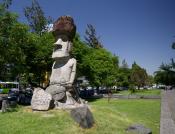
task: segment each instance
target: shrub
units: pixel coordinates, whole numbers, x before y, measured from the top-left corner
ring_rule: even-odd
[[[10,89],[8,88],[3,88],[2,93],[3,94],[8,94]]]

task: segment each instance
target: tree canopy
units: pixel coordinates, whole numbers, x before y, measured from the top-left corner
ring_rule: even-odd
[[[29,27],[30,26],[32,31],[40,35],[46,30],[47,30],[47,25],[51,23],[52,23],[52,21],[51,17],[46,18],[42,9],[37,0],[32,0],[32,2],[31,6],[28,6],[24,8],[24,13],[29,23]]]
[[[28,45],[24,43],[26,42],[24,41],[28,40],[28,33],[29,27],[26,25],[18,22],[17,19],[18,18],[17,14],[8,11],[8,7],[10,6],[10,3],[7,2],[12,2],[10,1],[5,1],[5,2],[0,4],[0,28],[1,26],[0,33],[0,66],[1,72],[0,76],[2,80],[5,79],[15,79],[14,76],[18,74],[20,70],[21,72],[24,70],[23,66],[25,63],[25,58],[23,50],[24,45]],[[11,73],[11,76],[7,76],[10,75]]]
[[[3,80],[9,80],[22,79],[24,78],[26,82],[31,82],[31,79],[35,78],[35,82],[37,78],[42,80],[46,71],[51,69],[52,62],[51,57],[52,49],[52,45],[54,40],[52,34],[50,33],[45,33],[41,36],[36,33],[31,33],[28,25],[18,22],[18,15],[14,13],[9,11],[7,7],[11,6],[8,4],[1,3],[0,6],[0,28],[1,26],[0,33],[0,68],[1,70],[0,75],[0,79]],[[39,84],[39,80],[37,80],[38,82]]]
[[[175,74],[174,70],[171,69],[175,68],[173,66],[173,60],[172,63],[168,65],[166,64],[161,63],[163,64],[161,65],[159,71],[156,71],[155,74],[155,82],[158,84],[171,85],[175,85]]]
[[[135,61],[132,65],[131,73],[130,77],[131,83],[138,87],[139,90],[140,88],[141,87],[142,87],[146,85],[148,77],[146,70],[142,68],[138,65],[137,65]]]
[[[102,48],[103,46],[100,41],[100,37],[97,37],[96,30],[93,25],[89,24],[87,24],[87,28],[85,32],[85,37],[84,37],[86,41],[87,45],[93,48]]]
[[[162,64],[159,69],[159,71],[156,71],[155,74],[155,82],[159,84],[171,85],[175,85],[175,63],[173,57],[171,60],[171,63],[167,64],[162,63]],[[175,49],[175,43],[172,44],[172,49]]]
[[[86,43],[82,42],[78,36],[74,39],[74,47],[72,53],[73,56],[77,59],[78,63],[78,73],[80,76],[83,75],[87,77],[90,82],[90,84],[97,87],[102,86],[111,86],[115,84],[116,74],[116,73],[118,66],[118,57],[113,55],[105,49],[103,48],[99,48],[97,49],[87,46]]]

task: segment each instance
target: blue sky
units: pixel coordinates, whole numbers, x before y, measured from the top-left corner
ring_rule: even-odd
[[[171,58],[175,57],[175,50],[172,50],[171,47],[172,42],[175,41],[175,0],[72,0],[38,0],[46,15],[46,16],[50,16],[55,20],[60,16],[65,15],[69,15],[73,17],[75,22],[77,26],[77,31],[81,36],[83,40],[83,38],[87,24],[92,24],[96,28],[97,34],[101,37],[101,41],[105,48],[119,56],[121,62],[124,58],[130,66],[135,61],[142,67],[146,69],[149,74],[153,74],[154,71],[157,71],[162,62],[169,63]],[[17,12],[20,16],[19,20],[26,23],[26,19],[24,16],[23,11],[23,7],[31,5],[31,0],[13,0],[11,11]]]

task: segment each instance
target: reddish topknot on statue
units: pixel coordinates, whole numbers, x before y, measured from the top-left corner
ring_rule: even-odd
[[[61,17],[57,19],[58,20],[54,22],[53,29],[53,34],[55,37],[56,38],[58,37],[56,36],[63,35],[67,35],[68,39],[71,41],[72,41],[76,33],[76,26],[75,26],[73,18],[69,16],[61,16]]]

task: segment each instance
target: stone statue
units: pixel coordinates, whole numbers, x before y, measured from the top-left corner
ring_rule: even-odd
[[[78,100],[77,98],[76,91],[73,87],[73,83],[75,78],[76,70],[76,59],[70,57],[70,53],[72,46],[72,41],[76,33],[76,27],[72,18],[68,16],[62,16],[54,23],[53,28],[53,34],[56,40],[55,44],[54,42],[54,47],[52,57],[54,59],[54,63],[53,63],[49,86],[48,86],[43,94],[47,94],[51,95],[52,99],[54,102],[56,108],[72,108],[76,107],[81,104]],[[35,99],[37,100],[37,104],[38,104],[37,95],[36,96],[34,91],[34,93]],[[37,107],[35,104],[35,109],[37,109]]]
[[[70,53],[72,46],[72,41],[75,35],[76,31],[76,27],[72,18],[68,16],[62,16],[54,23],[53,30],[53,34],[56,40],[56,42],[54,44],[54,48],[53,52],[52,57],[55,61],[52,68],[52,71],[50,79],[50,84],[48,88],[47,87],[46,92],[51,94],[53,99],[56,103],[55,103],[59,108],[59,105],[65,104],[66,105],[73,105],[77,103],[73,97],[74,96],[70,93],[73,92],[74,92],[73,87],[73,85],[72,87],[75,78],[76,70],[76,59],[72,58],[70,58]]]
[[[47,110],[50,108],[67,109],[71,109],[71,117],[83,128],[89,128],[93,126],[94,122],[93,116],[87,105],[77,97],[79,96],[76,94],[76,90],[77,89],[73,88],[73,83],[75,78],[76,70],[76,59],[70,57],[70,53],[72,46],[72,41],[76,33],[76,27],[72,18],[68,16],[62,16],[54,23],[53,32],[54,38],[55,36],[56,41],[54,44],[54,48],[52,56],[53,60],[54,58],[54,63],[53,63],[49,86],[47,87],[45,91],[44,90],[40,88],[36,88],[32,97],[31,105],[33,110]]]

